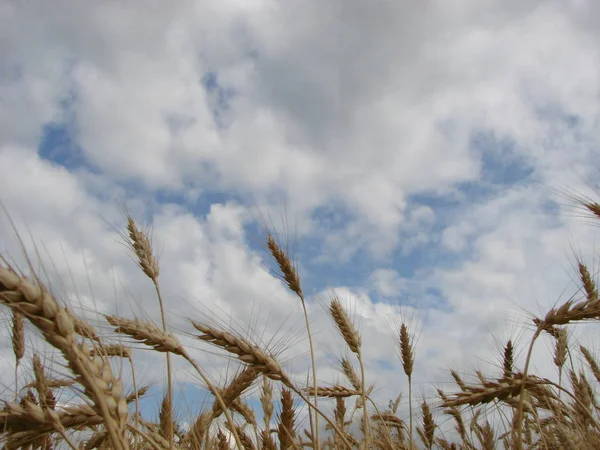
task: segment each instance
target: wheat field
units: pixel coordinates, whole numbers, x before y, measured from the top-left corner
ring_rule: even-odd
[[[403,372],[397,377],[407,377],[408,391],[401,394],[408,402],[408,414],[399,413],[400,397],[380,406],[371,397],[374,386],[367,386],[360,329],[337,296],[332,293],[327,310],[348,351],[340,363],[340,384],[322,386],[317,381],[315,351],[301,281],[293,262],[271,234],[266,235],[265,247],[279,270],[280,277],[301,304],[312,369],[306,382],[295,381],[276,356],[239,332],[190,318],[189,330],[202,348],[239,361],[239,370],[224,385],[216,385],[176,335],[170,331],[160,287],[160,268],[148,234],[128,215],[124,237],[139,267],[154,286],[162,323],[110,315],[102,316],[109,333],[99,332],[45,286],[33,269],[24,273],[3,259],[0,269],[0,300],[10,316],[11,343],[15,361],[15,383],[3,391],[1,440],[5,449],[190,449],[400,449],[582,449],[600,449],[600,398],[597,394],[600,377],[600,364],[591,350],[574,342],[570,330],[582,323],[600,320],[600,302],[593,274],[582,260],[576,261],[581,293],[530,321],[535,331],[527,347],[524,366],[516,365],[516,347],[510,339],[505,343],[497,374],[474,373],[473,384],[453,370],[450,374],[456,385],[454,389],[437,390],[437,399],[417,399],[413,392],[413,367],[418,356],[413,331],[407,323],[398,324],[396,342]],[[135,353],[144,350],[164,353],[167,370],[164,391],[157,420],[150,420],[140,410],[140,401],[149,387],[136,385]],[[173,359],[184,359],[211,396],[211,404],[203,408],[185,428],[177,419],[181,416],[174,406]],[[559,372],[559,382],[551,381],[546,374],[531,373],[530,364],[533,348],[541,335],[550,337],[554,345],[547,357]],[[47,366],[53,363],[27,347],[26,333],[37,333],[64,363],[66,376],[53,379]],[[592,218],[600,221],[600,204],[590,201],[579,202]],[[259,391],[260,404],[251,407],[246,397],[251,390]],[[66,391],[81,401],[69,403],[56,402]],[[25,356],[31,356],[30,373],[21,373]],[[133,390],[126,393],[125,389],[133,379]],[[119,365],[132,371],[114,369]],[[309,419],[301,421],[300,411]]]

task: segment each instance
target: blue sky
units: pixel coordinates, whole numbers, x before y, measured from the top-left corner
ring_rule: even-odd
[[[397,251],[374,255],[365,248],[359,248],[350,258],[332,264],[319,258],[324,236],[294,236],[294,211],[282,195],[279,215],[271,218],[278,233],[289,233],[288,244],[309,275],[305,282],[305,289],[310,293],[316,293],[336,284],[347,286],[357,289],[368,289],[372,293],[378,294],[376,282],[370,278],[374,266],[396,271],[402,278],[411,279],[416,273],[434,265],[439,267],[455,265],[458,259],[456,255],[449,255],[440,245],[441,234],[447,225],[447,221],[442,218],[460,214],[466,203],[484,203],[499,192],[517,184],[529,186],[536,182],[532,175],[533,168],[514,149],[516,144],[506,139],[496,139],[491,132],[474,131],[468,145],[480,160],[480,178],[471,182],[458,183],[453,187],[458,195],[438,194],[425,192],[412,195],[408,200],[410,207],[424,206],[436,211],[441,218],[428,224],[429,241],[405,249],[400,245]],[[128,196],[150,196],[155,203],[154,208],[160,208],[160,204],[178,204],[198,218],[206,217],[212,204],[233,202],[242,204],[250,209],[254,207],[251,196],[246,192],[221,190],[217,187],[205,186],[202,195],[190,202],[180,190],[148,190],[131,180],[125,180],[119,183],[126,191]],[[71,172],[86,171],[98,173],[98,169],[86,159],[77,140],[77,134],[74,124],[67,119],[61,123],[51,123],[44,125],[37,152],[41,158],[51,164],[60,166]],[[351,209],[339,205],[324,205],[311,212],[311,220],[319,224],[324,233],[341,231],[345,223],[353,220]],[[260,252],[264,237],[264,225],[253,221],[246,224],[245,232],[251,236],[247,243],[253,251]],[[209,72],[202,78],[202,82],[208,92],[218,97],[219,109],[226,103],[226,95],[218,85],[214,73]],[[396,299],[384,294],[385,300],[400,304],[408,301],[409,292],[398,292]],[[426,294],[434,295],[437,302],[427,306],[445,308],[439,290],[431,289]],[[72,114],[66,106],[64,116],[68,117]],[[463,252],[468,255],[470,248]],[[372,300],[378,301],[377,294]]]
[[[573,215],[557,191],[567,188],[586,194],[597,179],[600,112],[597,17],[599,8],[590,2],[468,0],[460,2],[374,2],[367,11],[361,2],[284,2],[261,0],[246,2],[183,1],[172,7],[153,1],[147,6],[100,4],[74,10],[72,0],[57,0],[51,8],[43,2],[11,3],[0,11],[0,43],[0,79],[0,198],[17,224],[47,249],[48,278],[86,311],[135,313],[135,302],[148,317],[158,318],[151,288],[121,247],[114,228],[123,228],[122,204],[126,204],[139,222],[152,222],[155,243],[161,250],[161,282],[170,300],[170,322],[185,337],[191,312],[210,317],[229,311],[242,330],[247,320],[257,325],[256,340],[284,339],[279,324],[301,325],[297,301],[281,284],[264,249],[265,225],[273,225],[283,243],[293,247],[318,339],[320,379],[325,383],[340,379],[331,365],[340,343],[322,307],[334,288],[362,328],[371,378],[382,384],[376,395],[385,403],[406,386],[394,370],[398,364],[389,330],[407,314],[420,334],[416,365],[420,389],[431,396],[431,383],[445,381],[447,367],[473,368],[498,354],[493,342],[526,333],[527,311],[539,313],[574,291],[572,243],[593,261],[594,229]],[[306,343],[299,338],[284,354],[290,371],[301,380],[306,367]],[[0,246],[18,259],[19,249],[13,234],[0,221]],[[219,381],[223,363],[198,351],[198,357]],[[540,371],[553,371],[542,352],[534,361]],[[182,363],[180,384],[189,389],[190,372]],[[143,364],[161,364],[161,360],[143,351]],[[87,288],[91,271],[93,292]]]

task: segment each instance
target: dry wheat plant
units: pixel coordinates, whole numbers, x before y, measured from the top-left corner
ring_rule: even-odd
[[[600,382],[600,364],[590,350],[569,341],[569,328],[582,322],[600,320],[600,302],[594,278],[584,263],[577,261],[582,298],[573,298],[531,321],[535,331],[529,344],[523,367],[517,367],[515,345],[509,340],[504,347],[501,369],[489,376],[476,372],[477,383],[466,383],[456,371],[450,371],[458,387],[451,394],[438,389],[439,400],[413,399],[412,377],[416,354],[414,336],[404,322],[397,329],[397,344],[404,374],[407,378],[409,411],[404,418],[398,412],[400,397],[381,408],[371,399],[372,386],[366,386],[362,341],[357,325],[334,294],[328,304],[332,322],[348,348],[339,368],[345,383],[324,386],[317,383],[312,338],[300,280],[292,260],[269,233],[265,245],[278,267],[281,278],[302,303],[313,371],[304,384],[293,380],[276,356],[235,331],[190,319],[189,330],[208,351],[218,349],[226,356],[237,359],[241,367],[226,385],[215,385],[167,325],[159,281],[159,266],[147,234],[128,215],[124,236],[141,269],[154,285],[162,320],[161,326],[144,320],[107,315],[103,317],[113,334],[101,337],[92,324],[79,317],[40,281],[31,264],[27,276],[5,260],[0,265],[0,302],[8,309],[16,371],[26,354],[32,353],[29,382],[21,383],[15,372],[15,386],[4,390],[1,441],[4,449],[51,449],[55,448],[136,450],[187,449],[384,449],[517,449],[600,449],[600,400],[595,391]],[[139,400],[148,390],[135,384],[135,348],[163,352],[167,365],[166,386],[157,421],[151,422],[140,413]],[[177,423],[173,399],[172,360],[183,357],[210,393],[212,405],[202,409],[186,428]],[[532,351],[540,335],[553,340],[553,351],[548,356],[560,374],[558,383],[529,372]],[[50,370],[36,352],[27,352],[25,333],[36,333],[53,349],[69,375],[59,379],[49,376]],[[579,205],[600,221],[600,204],[585,200]],[[251,409],[246,396],[254,387],[259,393],[261,411]],[[124,392],[125,367],[132,369],[133,392]],[[75,403],[60,403],[56,400],[64,391],[82,400]],[[300,408],[308,414],[308,421],[299,420]],[[442,420],[452,431],[443,433]],[[115,360],[120,361],[121,372],[117,371]]]

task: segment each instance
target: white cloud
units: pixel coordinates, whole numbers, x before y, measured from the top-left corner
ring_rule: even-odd
[[[402,288],[405,283],[398,274],[397,271],[390,269],[377,269],[370,275],[378,292],[385,296],[391,296],[398,293]]]
[[[555,188],[587,189],[580,180],[597,176],[598,152],[598,6],[594,2],[518,1],[405,2],[305,1],[192,2],[135,4],[108,1],[84,8],[70,0],[2,3],[0,9],[0,197],[32,249],[29,232],[38,244],[51,281],[65,297],[79,298],[84,308],[127,313],[136,301],[146,316],[159,318],[152,285],[134,267],[111,226],[124,226],[119,204],[124,201],[137,218],[153,217],[155,244],[161,251],[162,283],[174,329],[190,331],[184,319],[231,313],[241,331],[255,324],[257,341],[283,338],[287,329],[299,330],[292,349],[282,355],[299,379],[304,375],[306,352],[299,301],[266,271],[247,230],[254,222],[247,212],[253,201],[266,216],[279,213],[278,199],[285,198],[301,238],[307,238],[306,281],[318,286],[327,264],[362,264],[354,286],[338,288],[361,324],[371,372],[384,386],[377,396],[391,399],[402,385],[397,373],[380,369],[378,359],[390,359],[388,325],[400,315],[399,300],[421,308],[418,365],[419,379],[435,381],[444,368],[476,365],[478,356],[490,361],[489,332],[508,337],[528,319],[520,309],[542,314],[560,295],[574,273],[570,242],[577,243],[586,257],[595,232],[568,215],[553,216],[546,212]],[[49,162],[36,153],[45,124],[66,122],[86,161],[76,168]],[[321,351],[336,353],[339,341],[321,305],[310,300],[309,308]],[[524,164],[533,172],[528,179],[493,184],[486,176],[496,167],[487,160]],[[205,216],[193,215],[197,201],[208,191],[223,191],[242,200],[213,202]],[[0,221],[0,245],[19,260],[20,251],[4,216]],[[409,265],[419,251],[431,254],[409,278],[393,262],[397,254]],[[515,145],[477,148],[469,141],[479,131]],[[319,368],[330,377],[326,354],[319,354]],[[160,201],[165,193],[177,198],[180,205]],[[212,73],[212,90],[200,81]],[[536,368],[551,370],[537,355]],[[434,201],[418,200],[423,193]],[[203,362],[217,365],[204,354]]]

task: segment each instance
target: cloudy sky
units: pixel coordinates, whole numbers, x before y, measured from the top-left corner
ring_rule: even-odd
[[[416,384],[418,393],[431,396],[433,383],[446,387],[448,367],[466,374],[479,367],[493,375],[501,346],[512,337],[523,353],[530,331],[528,313],[539,314],[576,293],[575,253],[593,266],[595,231],[560,193],[569,190],[587,194],[598,177],[600,116],[600,3],[583,0],[373,0],[259,0],[104,2],[9,0],[0,3],[0,197],[25,242],[56,292],[95,319],[92,311],[134,314],[159,320],[158,306],[150,285],[120,242],[124,204],[140,224],[152,224],[153,241],[160,256],[162,286],[171,325],[179,334],[193,331],[186,318],[219,321],[278,351],[296,380],[305,380],[308,349],[298,300],[279,281],[264,246],[266,228],[272,228],[298,264],[316,340],[320,382],[341,381],[334,368],[342,345],[323,309],[333,288],[351,312],[363,333],[368,380],[379,384],[374,395],[384,403],[406,387],[390,332],[404,314],[418,333]],[[18,244],[4,214],[0,216],[0,248],[17,261],[23,261]],[[217,381],[232,363],[203,352],[197,356]],[[151,355],[142,354],[145,380],[161,388],[164,382]],[[550,378],[554,373],[545,341],[533,367]],[[181,363],[178,391],[189,392],[190,369]],[[198,408],[204,397],[186,398],[190,408]],[[8,368],[1,378],[9,385],[13,370]]]

